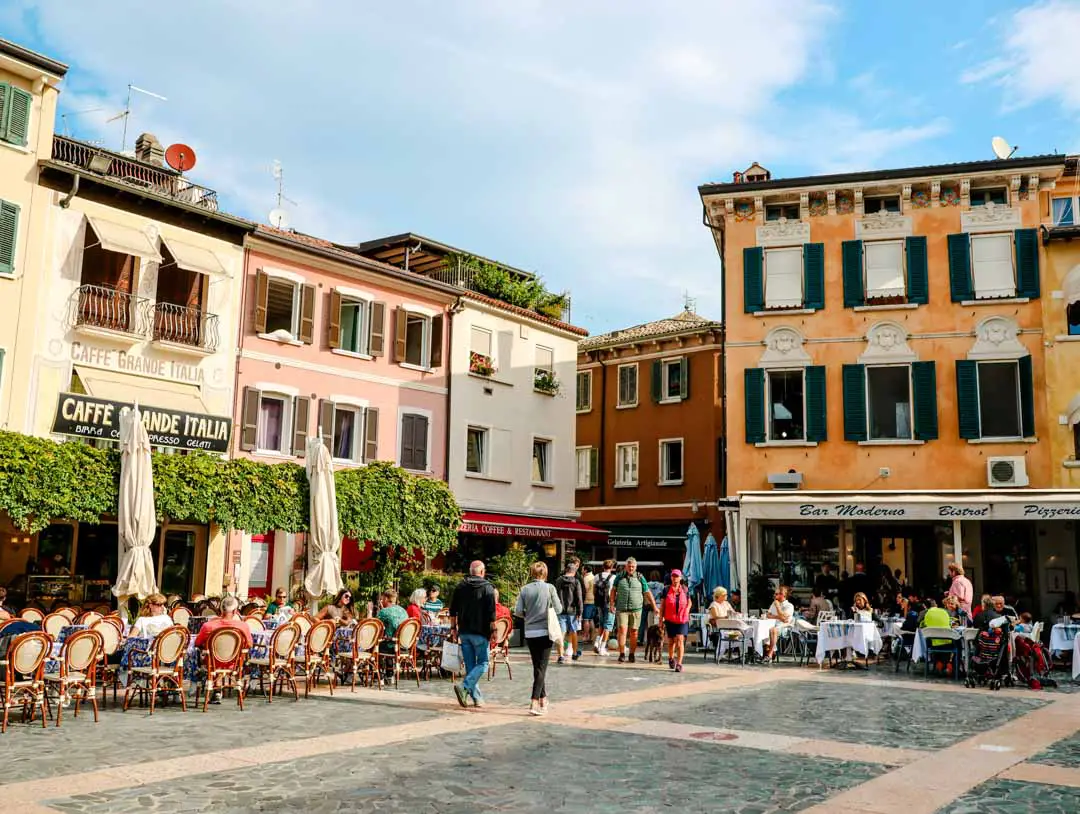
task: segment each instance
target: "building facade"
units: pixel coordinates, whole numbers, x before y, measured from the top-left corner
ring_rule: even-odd
[[[729,430],[728,493],[738,496],[744,555],[768,576],[806,591],[826,561],[842,572],[862,564],[875,578],[885,566],[928,595],[941,592],[947,562],[961,561],[977,590],[1001,591],[1035,612],[1048,613],[1077,577],[1077,538],[1072,516],[1080,513],[1080,493],[1058,492],[1052,439],[1058,431],[1058,417],[1047,404],[1048,369],[1043,311],[1057,302],[1044,279],[1047,260],[1039,229],[1066,159],[1062,155],[778,180],[756,164],[732,182],[699,188],[723,264]]]
[[[723,472],[722,325],[685,310],[674,317],[585,339],[578,343],[576,472],[577,504],[583,522],[610,531],[609,541],[592,546],[589,559],[636,557],[639,561],[661,563],[670,568],[682,564],[689,524],[696,523],[703,539],[712,532],[718,541],[725,535],[724,518],[715,505],[717,497],[724,495]]]

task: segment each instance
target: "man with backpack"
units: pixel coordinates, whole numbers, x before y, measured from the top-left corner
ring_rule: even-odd
[[[634,664],[638,640],[638,632],[641,622],[643,608],[646,601],[659,616],[659,608],[644,577],[637,572],[637,561],[632,557],[625,562],[625,572],[616,578],[611,588],[610,601],[616,612],[618,629],[619,663],[627,661],[625,653],[626,640],[629,634],[629,662]]]
[[[562,612],[558,616],[563,635],[569,638],[570,654],[573,661],[577,661],[580,656],[578,649],[578,632],[581,626],[581,618],[584,607],[584,600],[581,584],[577,577],[577,565],[571,560],[566,566],[563,575],[558,578],[555,585],[562,608]],[[561,648],[557,663],[562,664],[566,661],[563,648]]]
[[[607,656],[607,645],[615,621],[611,606],[610,597],[614,576],[615,560],[604,560],[602,571],[596,576],[594,584],[594,596],[596,623],[596,634],[593,646],[594,652],[601,656]]]

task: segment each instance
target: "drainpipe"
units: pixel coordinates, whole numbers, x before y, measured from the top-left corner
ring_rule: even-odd
[[[728,302],[726,287],[726,264],[724,254],[726,239],[725,231],[714,226],[709,220],[707,210],[703,202],[702,217],[702,224],[715,234],[719,233],[721,268],[721,290],[723,294],[721,309],[721,346],[720,383],[722,435],[718,452],[720,456],[719,490],[721,499],[728,497],[728,479],[727,475],[728,465],[728,423],[727,419],[728,411],[726,364],[726,317]]]
[[[606,505],[605,474],[605,468],[602,464],[606,448],[605,442],[606,430],[606,387],[607,383],[606,374],[606,366],[602,358],[602,351],[596,351],[596,358],[600,365],[601,379],[600,424],[598,462],[598,485],[600,492],[600,505]]]
[[[450,474],[450,456],[452,408],[452,389],[453,373],[451,361],[453,349],[453,335],[455,319],[457,315],[463,312],[465,307],[463,298],[459,297],[451,307],[448,314],[447,339],[448,344],[447,351],[444,355],[446,362],[447,395],[446,400],[446,440],[444,458],[444,466],[445,480],[449,484]]]
[[[71,189],[68,194],[63,197],[58,203],[59,206],[64,209],[68,208],[71,200],[75,197],[79,190],[80,182],[80,175],[75,173]]]

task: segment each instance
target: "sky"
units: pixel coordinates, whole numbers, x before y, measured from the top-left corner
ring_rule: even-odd
[[[721,317],[720,260],[702,218],[698,184],[726,180],[756,160],[778,177],[992,158],[990,139],[1001,134],[1024,155],[1080,150],[1080,0],[1026,3],[985,0],[875,2],[648,0],[397,0],[392,4],[333,0],[190,0],[168,3],[127,0],[6,0],[0,7],[0,35],[68,64],[56,131],[119,149],[122,122],[106,120],[123,109],[129,82],[167,98],[133,95],[127,147],[141,131],[196,148],[199,163],[188,176],[218,191],[223,208],[265,223],[277,197],[272,162],[281,161],[291,228],[347,244],[410,231],[541,275],[551,290],[571,292],[572,321],[595,334],[673,315],[692,297],[703,317]]]

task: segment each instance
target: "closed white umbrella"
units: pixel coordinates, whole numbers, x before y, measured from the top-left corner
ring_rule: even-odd
[[[310,520],[308,538],[309,571],[305,579],[305,587],[313,600],[323,594],[335,594],[344,587],[340,575],[341,553],[341,538],[339,534],[335,483],[330,453],[320,438],[313,438],[308,441],[306,470],[309,482],[310,500]]]
[[[135,596],[140,600],[157,591],[154,566],[150,549],[155,537],[157,525],[155,506],[150,442],[137,404],[134,409],[122,415],[120,419],[121,470],[120,475],[118,513],[118,531],[123,554],[116,583],[111,590],[120,600],[122,610],[128,597]]]

